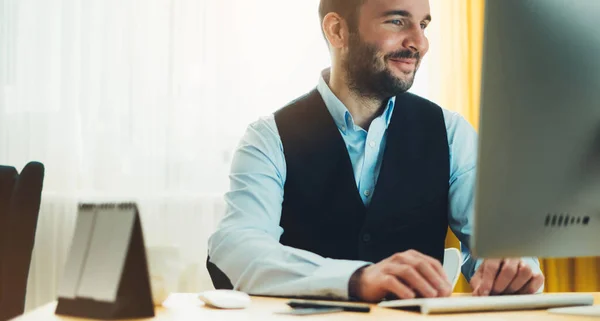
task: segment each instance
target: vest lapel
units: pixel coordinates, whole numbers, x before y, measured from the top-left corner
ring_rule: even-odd
[[[317,89],[309,92],[307,105],[312,107],[303,111],[302,118],[311,119],[310,128],[305,128],[303,137],[297,137],[296,146],[302,146],[297,151],[303,155],[296,155],[300,158],[294,158],[295,155],[286,153],[286,161],[297,159],[302,159],[303,165],[310,169],[306,174],[310,176],[305,179],[314,182],[316,186],[310,191],[305,191],[316,197],[329,194],[322,190],[326,188],[341,188],[352,191],[352,197],[348,201],[359,204],[365,208],[356,185],[354,173],[350,158],[344,141],[334,121]],[[328,178],[333,175],[337,176],[341,171],[342,175],[333,180]],[[305,122],[299,122],[296,126],[306,126]],[[332,182],[335,184],[322,184],[325,182]]]

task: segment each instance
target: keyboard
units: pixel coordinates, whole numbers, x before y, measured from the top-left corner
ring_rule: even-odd
[[[456,313],[465,312],[502,311],[544,309],[564,307],[587,306],[593,305],[594,297],[589,294],[536,294],[534,295],[511,295],[499,296],[477,297],[467,296],[443,298],[424,298],[403,300],[384,301],[378,304],[380,307],[397,309],[416,310],[424,314]]]
[[[600,317],[600,305],[595,305],[593,306],[572,307],[562,308],[554,308],[548,310],[549,313],[566,315],[585,316],[589,316]]]

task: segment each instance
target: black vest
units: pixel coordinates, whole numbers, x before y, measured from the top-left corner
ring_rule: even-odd
[[[448,225],[449,151],[445,122],[441,108],[429,101],[409,93],[398,95],[387,133],[387,141],[379,177],[369,207],[364,206],[356,186],[352,165],[343,139],[332,117],[316,89],[275,113],[275,119],[283,146],[287,168],[282,214],[280,224],[284,231],[280,241],[284,245],[306,250],[329,258],[378,262],[396,253],[412,249],[431,256],[442,262]]]
[[[283,245],[306,250],[328,258],[378,262],[396,253],[412,249],[431,256],[443,262],[444,249],[448,223],[449,161],[449,150],[445,122],[441,108],[429,101],[409,93],[397,96],[392,118],[387,130],[387,141],[379,177],[369,207],[365,207],[357,189],[352,166],[343,138],[317,90],[313,91],[275,112],[275,119],[283,146],[287,169],[282,212],[280,226],[285,230],[280,240]],[[230,279],[208,258],[206,264],[214,285],[217,289],[233,289]]]

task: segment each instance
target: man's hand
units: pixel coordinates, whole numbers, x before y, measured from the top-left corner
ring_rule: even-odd
[[[411,250],[406,252],[396,254],[376,264],[367,267],[356,272],[356,282],[350,282],[350,292],[362,300],[369,302],[379,302],[389,294],[393,294],[402,299],[408,299],[420,296],[429,298],[436,297],[446,297],[450,295],[452,291],[451,286],[440,262],[433,258],[420,253],[416,251]]]
[[[520,259],[514,259],[494,260],[490,259],[483,262],[469,283],[473,289],[473,295],[480,296],[507,294],[534,294],[540,289],[544,282],[544,276],[538,273],[534,273],[530,267]]]

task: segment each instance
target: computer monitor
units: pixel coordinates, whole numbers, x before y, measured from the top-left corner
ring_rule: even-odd
[[[486,2],[481,105],[474,225],[472,244],[474,255],[484,258],[519,257],[523,256],[556,257],[600,256],[600,28],[600,0],[491,0]]]

